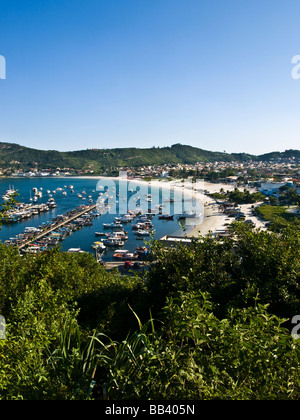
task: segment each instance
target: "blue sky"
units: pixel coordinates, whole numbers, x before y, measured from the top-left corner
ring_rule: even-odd
[[[292,57],[300,54],[300,0],[145,0],[0,0],[0,54],[6,58],[6,80],[0,80],[0,141],[12,142],[40,149],[75,150],[91,148],[170,146],[175,143],[188,144],[208,150],[259,154],[275,150],[299,149],[300,125],[300,81],[292,78]]]

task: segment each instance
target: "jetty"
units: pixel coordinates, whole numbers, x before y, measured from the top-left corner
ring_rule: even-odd
[[[94,205],[84,206],[84,208],[75,209],[73,212],[69,212],[68,216],[64,216],[62,221],[58,221],[51,223],[50,227],[46,228],[41,232],[35,233],[37,234],[30,235],[30,238],[25,238],[18,246],[19,252],[25,248],[33,243],[33,242],[40,241],[53,232],[59,229],[63,228],[70,223],[75,221],[75,220],[92,211],[96,208],[96,204],[92,204]]]

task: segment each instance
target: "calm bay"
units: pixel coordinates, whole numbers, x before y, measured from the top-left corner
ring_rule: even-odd
[[[38,191],[41,196],[37,200],[36,204],[47,203],[50,196],[54,199],[57,206],[48,211],[16,223],[3,224],[0,233],[0,239],[2,243],[25,231],[25,227],[38,227],[44,222],[48,222],[58,216],[83,205],[96,204],[99,199],[99,195],[105,193],[106,189],[99,189],[98,181],[103,185],[108,185],[107,197],[113,206],[107,213],[95,218],[91,226],[85,226],[66,238],[61,244],[61,251],[67,251],[71,248],[78,248],[86,252],[94,253],[92,246],[95,241],[100,239],[96,237],[95,232],[103,232],[103,223],[112,223],[116,217],[121,215],[119,211],[127,208],[127,203],[131,202],[131,207],[136,204],[136,209],[141,208],[146,209],[150,206],[157,211],[160,204],[162,213],[172,213],[172,204],[168,203],[160,188],[145,189],[145,185],[130,181],[118,181],[107,178],[45,177],[31,177],[29,178],[4,178],[0,180],[0,189],[1,197],[8,189],[13,188],[18,191],[18,202],[27,204],[33,203],[34,191]],[[160,220],[157,214],[152,218],[155,231],[153,238],[158,239],[165,235],[183,235],[183,228],[175,216],[173,220]],[[123,225],[128,234],[128,238],[123,247],[133,253],[137,246],[144,246],[144,240],[137,238],[129,223]],[[112,260],[114,249],[108,249],[103,256],[104,261]],[[181,202],[181,195],[173,191],[170,196],[173,202]]]

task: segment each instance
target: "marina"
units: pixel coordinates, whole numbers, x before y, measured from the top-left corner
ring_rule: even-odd
[[[14,179],[14,188],[19,194],[17,198],[18,202],[13,210],[8,213],[0,232],[0,239],[2,243],[17,246],[21,253],[37,253],[58,245],[64,252],[88,252],[94,254],[99,262],[119,262],[139,260],[143,261],[147,251],[145,244],[150,238],[158,239],[167,234],[182,234],[182,229],[177,220],[164,213],[164,204],[159,198],[159,194],[155,194],[149,203],[149,194],[143,194],[138,190],[128,189],[128,199],[134,203],[134,209],[120,214],[116,212],[109,213],[110,207],[126,200],[120,193],[118,182],[116,188],[101,192],[97,191],[97,179],[80,179],[72,178],[72,184],[66,178],[54,179],[39,179]],[[10,181],[2,179],[0,183],[1,193],[4,194],[8,189]],[[148,207],[143,211],[139,205],[142,200]],[[117,252],[122,250],[128,252]]]
[[[82,206],[74,210],[69,212],[65,215],[57,218],[44,227],[42,226],[36,230],[30,231],[27,237],[26,232],[23,238],[21,237],[19,242],[15,243],[20,251],[24,250],[29,252],[33,249],[38,251],[47,249],[50,246],[56,245],[74,231],[84,226],[90,226],[92,218],[96,216],[89,213],[95,209],[96,205],[92,205],[90,206]]]

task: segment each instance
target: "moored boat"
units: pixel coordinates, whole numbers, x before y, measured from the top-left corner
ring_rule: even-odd
[[[162,214],[158,216],[158,219],[163,220],[173,220],[174,218],[174,216],[169,214]]]

